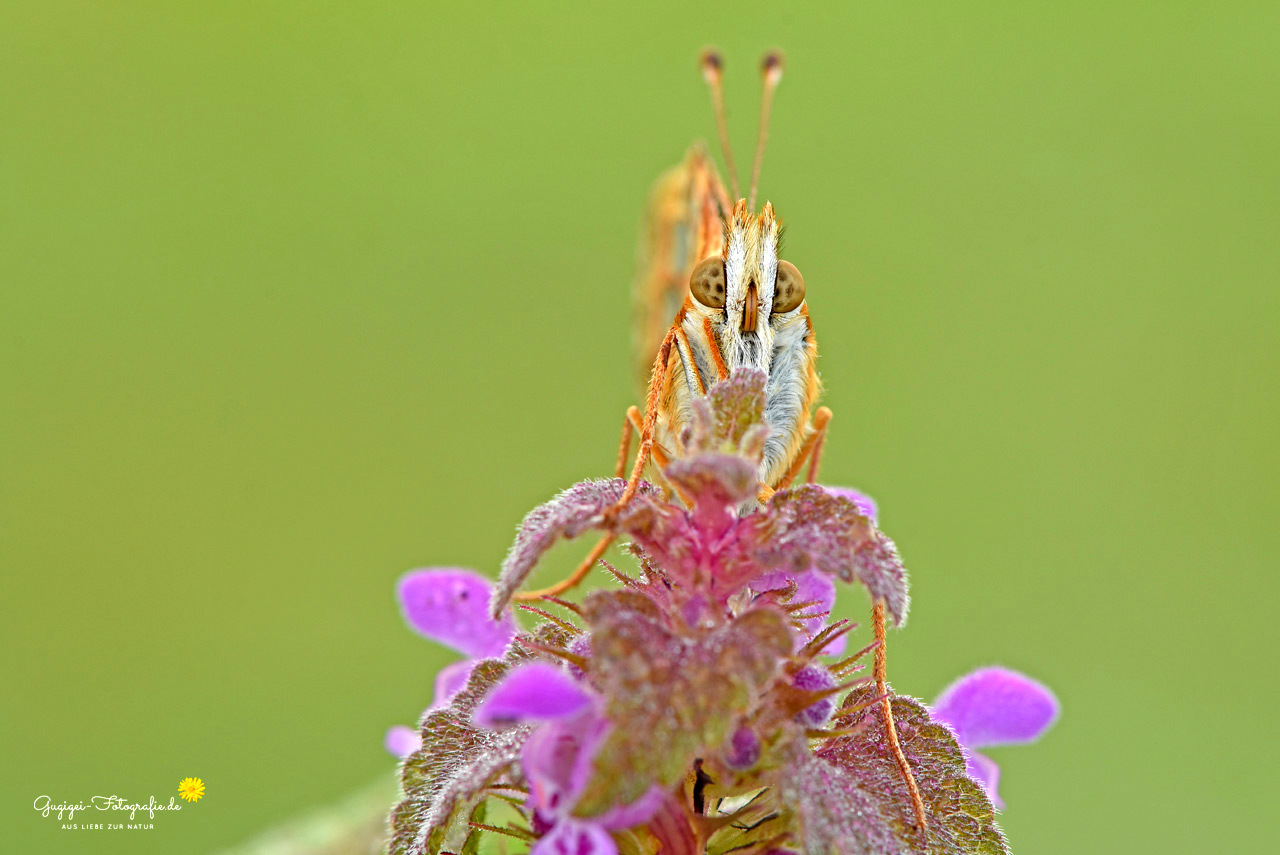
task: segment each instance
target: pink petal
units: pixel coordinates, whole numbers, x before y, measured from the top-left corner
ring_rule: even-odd
[[[791,681],[794,686],[802,691],[813,692],[834,688],[838,683],[827,669],[817,665],[808,665],[800,669],[792,676]],[[807,727],[819,727],[828,720],[835,706],[835,699],[827,696],[796,714],[795,720]]]
[[[790,601],[796,603],[814,603],[803,612],[810,614],[817,612],[827,612],[827,617],[810,617],[804,622],[805,633],[810,639],[821,632],[831,617],[831,610],[836,607],[836,581],[821,571],[811,570],[800,573],[790,573],[780,570],[771,570],[751,582],[751,589],[762,592],[786,589],[791,579],[796,581],[796,592]],[[849,635],[845,634],[832,641],[822,651],[823,657],[836,657],[845,651],[845,646],[849,641]],[[796,637],[796,651],[803,647],[807,639]]]
[[[617,855],[617,846],[611,835],[597,823],[575,820],[566,818],[556,823],[551,830],[536,842],[530,850],[530,855]]]
[[[491,728],[514,724],[557,720],[572,716],[586,709],[591,704],[591,697],[574,678],[559,667],[543,662],[535,662],[521,667],[511,673],[486,696],[474,713],[474,721],[482,727]]]
[[[978,669],[955,682],[942,693],[933,706],[933,717],[952,726],[962,744],[971,749],[1000,745],[1025,743],[1035,740],[1053,724],[1059,713],[1059,702],[1047,687],[1015,671],[997,667]]]
[[[1000,808],[1004,808],[1004,804],[997,791],[1000,772],[999,766],[991,759],[977,752],[967,752],[966,761],[968,774],[982,785],[995,805]]]
[[[410,571],[402,576],[398,584],[397,593],[403,616],[412,629],[424,636],[475,658],[497,657],[503,653],[516,630],[514,619],[508,612],[495,622],[490,616],[488,608],[493,588],[489,580],[471,571],[454,568],[441,568]]]
[[[534,730],[526,741],[521,754],[522,767],[530,786],[529,804],[543,821],[554,822],[557,817],[568,813],[577,797],[574,772],[581,746],[576,734],[558,723],[550,723]]]
[[[612,808],[599,816],[595,821],[607,830],[625,830],[649,821],[662,805],[667,793],[662,787],[655,784],[640,797],[629,804]]]
[[[575,718],[549,722],[535,729],[527,739],[521,754],[522,767],[530,786],[530,803],[542,820],[552,822],[559,816],[566,815],[576,802],[591,776],[594,759],[610,730],[607,720],[589,706]]]
[[[740,726],[731,736],[723,750],[723,761],[731,769],[738,771],[744,771],[754,766],[759,760],[761,752],[761,746],[760,739],[753,730],[745,726]]]
[[[836,601],[836,586],[833,578],[817,570],[810,570],[798,573],[776,570],[762,574],[749,584],[757,592],[787,589],[791,580],[796,581],[797,589],[791,600],[795,603],[815,603],[803,610],[807,614],[827,612],[827,616],[815,616],[804,621],[806,634],[810,638],[822,630],[829,620]],[[822,655],[837,656],[844,652],[848,635],[842,635],[831,642],[822,651]],[[797,637],[797,649],[805,644],[806,639]]]
[[[834,657],[842,655],[845,651],[849,635],[847,633],[837,637],[827,644],[821,652],[821,655]]]
[[[385,736],[384,745],[387,751],[395,757],[404,758],[421,748],[422,742],[420,734],[412,728],[401,725],[390,727]]]
[[[816,604],[805,608],[805,613],[825,612],[830,613],[836,601],[836,588],[834,580],[830,576],[814,570],[797,573],[775,570],[763,574],[750,583],[750,587],[758,592],[787,589],[791,580],[795,581],[797,589],[791,600],[796,603],[814,602]],[[806,626],[812,633],[822,626],[825,620],[822,616],[806,620]]]
[[[435,680],[433,701],[430,709],[440,709],[448,706],[455,695],[465,687],[475,664],[475,660],[464,660],[446,666],[438,672]]]

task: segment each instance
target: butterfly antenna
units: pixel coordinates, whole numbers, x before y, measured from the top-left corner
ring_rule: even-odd
[[[758,137],[751,179],[748,210],[755,211],[758,186],[768,134],[770,114],[773,95],[782,76],[783,68],[783,58],[780,52],[768,52],[763,58],[761,64],[763,87]]]
[[[730,145],[724,104],[722,84],[723,60],[719,53],[713,50],[706,50],[701,57],[701,70],[710,90],[720,143],[730,177],[733,199],[739,199],[740,187]]]

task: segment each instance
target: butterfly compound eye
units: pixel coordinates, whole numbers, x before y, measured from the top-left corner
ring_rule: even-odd
[[[723,308],[726,304],[726,279],[723,261],[718,257],[712,257],[704,260],[695,267],[690,278],[690,293],[699,303],[710,308]]]
[[[789,312],[798,307],[805,299],[805,286],[803,278],[796,267],[788,261],[779,261],[771,311],[775,314]]]

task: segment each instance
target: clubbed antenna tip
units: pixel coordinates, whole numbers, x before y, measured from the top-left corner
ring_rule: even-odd
[[[769,51],[762,57],[761,66],[762,72],[767,80],[771,77],[774,85],[780,80],[784,66],[784,55],[779,51]]]
[[[781,79],[784,65],[783,55],[778,51],[770,51],[763,56],[761,62],[761,71],[763,79],[763,88],[761,104],[759,130],[751,180],[748,206],[750,211],[755,209],[758,187],[764,152],[767,141],[770,114],[773,95]]]
[[[723,59],[719,52],[710,48],[703,51],[700,58],[700,65],[703,76],[710,90],[719,139],[731,183],[733,197],[738,199],[739,185],[737,173],[729,140],[722,85]]]
[[[700,57],[700,65],[703,74],[708,83],[712,83],[712,78],[720,75],[723,69],[723,59],[719,52],[714,49],[708,48],[703,51]]]

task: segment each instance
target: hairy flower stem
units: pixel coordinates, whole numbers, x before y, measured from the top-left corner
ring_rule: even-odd
[[[928,825],[923,802],[916,782],[907,759],[900,745],[891,705],[891,697],[887,687],[887,662],[885,636],[885,605],[883,600],[877,600],[873,606],[873,626],[878,645],[875,650],[874,673],[878,693],[883,696],[882,707],[885,717],[888,740],[911,797],[916,820],[922,834],[927,834]]]

